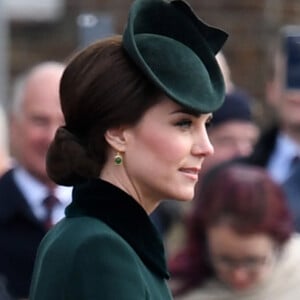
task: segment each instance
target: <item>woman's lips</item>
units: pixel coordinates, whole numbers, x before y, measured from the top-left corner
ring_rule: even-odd
[[[200,170],[200,168],[196,167],[192,167],[190,168],[180,168],[179,171],[183,173],[188,177],[194,180],[198,180],[198,174]]]

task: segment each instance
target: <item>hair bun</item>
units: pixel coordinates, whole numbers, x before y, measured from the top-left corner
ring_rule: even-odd
[[[65,127],[59,127],[56,132],[55,137],[48,150],[46,161],[46,166],[48,175],[55,183],[62,185],[71,186],[87,180],[89,178],[95,178],[99,177],[100,169],[98,164],[88,156],[86,149],[81,144],[79,139]]]

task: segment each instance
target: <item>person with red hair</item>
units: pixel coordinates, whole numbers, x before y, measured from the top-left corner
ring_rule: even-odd
[[[298,268],[300,261],[300,239],[298,234],[294,234],[293,221],[281,188],[271,178],[263,168],[252,166],[236,161],[232,161],[216,166],[207,173],[197,187],[193,207],[188,216],[186,226],[186,240],[183,249],[170,258],[169,265],[172,280],[171,284],[175,299],[186,300],[249,300],[253,299],[258,300],[272,299],[279,300],[298,299],[300,294],[300,273]]]

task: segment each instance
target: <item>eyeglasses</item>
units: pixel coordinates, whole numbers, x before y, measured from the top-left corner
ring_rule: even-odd
[[[233,258],[228,256],[216,256],[212,258],[212,261],[215,267],[220,270],[225,271],[232,271],[239,268],[242,268],[250,272],[256,272],[260,270],[262,268],[266,266],[271,264],[274,259],[275,255],[274,252],[272,255],[264,256],[250,256],[240,259]]]

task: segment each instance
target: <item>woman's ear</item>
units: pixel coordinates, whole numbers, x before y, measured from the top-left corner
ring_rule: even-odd
[[[116,128],[111,128],[106,131],[104,135],[107,142],[111,147],[117,151],[121,152],[125,152],[126,146],[126,142],[125,133],[124,135],[125,129],[122,127],[118,127]]]

